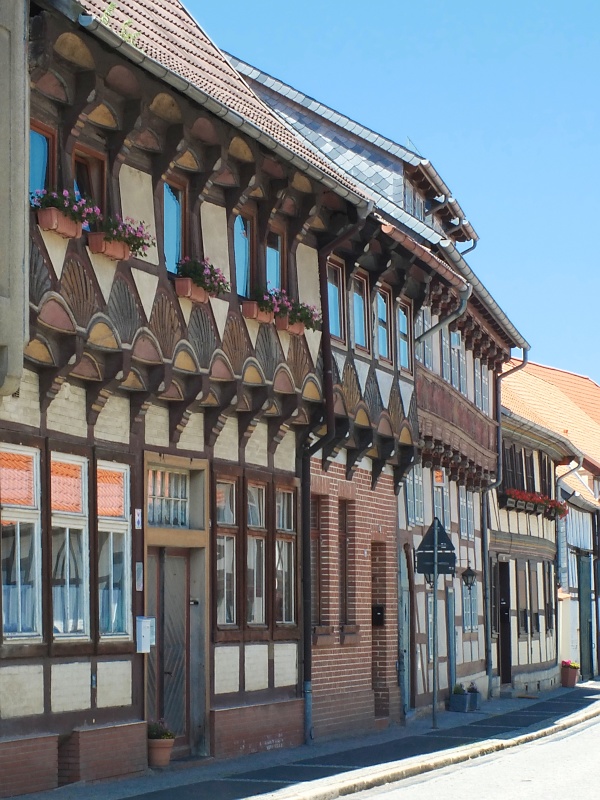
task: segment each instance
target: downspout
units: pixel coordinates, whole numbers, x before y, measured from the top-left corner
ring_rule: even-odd
[[[471,245],[464,250],[462,251],[457,251],[459,252],[461,257],[464,257],[464,255],[474,250],[476,247],[478,243],[478,239],[473,239]]]
[[[446,317],[439,321],[431,328],[423,332],[415,338],[415,344],[417,344],[426,338],[431,336],[442,328],[446,327],[457,319],[461,317],[467,309],[468,301],[472,293],[473,288],[470,283],[466,283],[466,285],[458,290],[460,301],[458,308]]]
[[[495,396],[497,431],[497,465],[496,480],[487,486],[482,493],[481,508],[482,557],[483,565],[484,599],[485,622],[484,633],[486,674],[488,682],[488,699],[492,696],[493,673],[492,656],[491,606],[490,601],[491,596],[489,566],[489,535],[488,524],[489,502],[489,492],[499,487],[503,479],[502,455],[501,398],[501,381],[508,376],[524,368],[528,362],[530,348],[526,347],[522,349],[523,355],[522,362],[506,372],[501,372],[496,376],[495,389]]]
[[[327,272],[327,258],[340,244],[348,239],[362,227],[366,217],[318,251],[319,284],[321,300],[322,330],[321,344],[323,359],[323,390],[325,406],[326,433],[310,445],[305,445],[301,458],[301,520],[303,603],[303,684],[304,706],[304,739],[306,744],[310,744],[314,738],[312,704],[312,585],[310,543],[311,500],[310,485],[310,460],[313,455],[335,438],[335,418],[333,398],[333,360],[330,335]]]

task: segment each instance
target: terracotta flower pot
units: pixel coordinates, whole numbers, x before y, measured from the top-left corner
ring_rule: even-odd
[[[564,687],[572,688],[576,686],[579,673],[579,671],[577,668],[567,667],[561,667],[561,685]]]
[[[171,755],[174,743],[174,739],[148,739],[148,763],[150,767],[166,767],[170,763]]]
[[[81,237],[82,233],[82,223],[74,220],[64,214],[58,208],[46,208],[37,210],[37,221],[40,228],[46,231],[52,231],[64,238],[72,238],[77,239]]]
[[[249,300],[244,300],[242,303],[242,313],[245,318],[249,319],[253,319],[260,323],[270,323],[273,321],[274,315],[272,311],[264,311],[259,308],[257,301]]]
[[[209,296],[208,292],[202,287],[199,286],[194,283],[191,278],[183,277],[175,277],[175,286],[176,292],[179,297],[187,297],[193,302],[200,304],[204,304],[208,302]]]
[[[130,256],[130,249],[125,242],[117,240],[110,240],[106,239],[104,233],[100,232],[92,232],[88,234],[88,246],[91,252],[95,254],[101,254],[108,258],[116,261],[123,260],[128,260]]]

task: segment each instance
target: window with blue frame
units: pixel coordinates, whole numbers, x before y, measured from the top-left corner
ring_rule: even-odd
[[[274,231],[269,231],[267,235],[266,246],[266,281],[268,289],[279,289],[284,288],[283,269],[283,237],[278,233]]]
[[[364,349],[369,349],[367,314],[368,307],[367,302],[367,281],[361,276],[355,276],[353,283],[353,301],[354,323],[354,340],[355,346]]]
[[[246,297],[250,297],[250,287],[252,267],[253,247],[253,228],[251,218],[246,217],[239,214],[234,218],[233,239],[236,281],[237,294]]]
[[[410,309],[406,306],[400,304],[397,308],[397,328],[398,350],[398,366],[402,369],[407,370],[411,370],[410,349]]]
[[[378,354],[380,359],[387,361],[392,361],[392,345],[390,333],[390,325],[391,321],[390,316],[391,297],[389,291],[384,289],[380,289],[377,294],[376,306],[377,312],[377,324]]]
[[[36,191],[50,188],[50,159],[51,149],[49,137],[35,130],[30,130],[29,185],[30,194]]]
[[[183,194],[182,190],[165,182],[164,187],[164,202],[163,213],[164,217],[163,228],[163,243],[166,267],[168,272],[175,273],[178,263],[182,256],[183,224]]]
[[[341,340],[345,340],[344,323],[343,292],[343,272],[341,266],[330,261],[327,265],[328,302],[329,316],[329,328],[331,336]]]

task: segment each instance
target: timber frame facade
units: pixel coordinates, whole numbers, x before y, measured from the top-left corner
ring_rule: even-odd
[[[412,573],[412,553],[433,514],[446,514],[446,494],[454,498],[445,523],[460,545],[461,563],[471,562],[482,580],[475,496],[496,476],[494,379],[513,347],[526,345],[480,284],[471,295],[474,278],[454,245],[477,237],[454,200],[442,202],[440,177],[418,159],[397,160],[410,210],[392,209],[368,185],[313,149],[258,98],[177,1],[125,0],[110,10],[100,1],[31,0],[30,7],[30,189],[76,190],[103,210],[145,222],[155,241],[144,256],[115,261],[90,249],[90,232],[71,239],[41,228],[32,209],[29,221],[29,327],[20,389],[0,402],[0,491],[2,543],[0,662],[0,761],[7,775],[0,797],[146,769],[146,721],[164,717],[176,736],[174,753],[222,756],[299,744],[307,737],[386,725],[428,700],[427,592]],[[323,329],[295,334],[255,317],[244,305],[274,277],[278,288],[323,313]],[[210,258],[231,284],[231,291],[201,303],[176,291],[173,267],[180,257]],[[480,671],[480,612],[472,612],[456,674],[475,677]],[[149,651],[142,652],[139,628],[148,617],[156,621]],[[33,772],[13,755],[25,745],[38,769]],[[303,699],[312,682],[313,711]],[[346,702],[331,703],[333,685]]]

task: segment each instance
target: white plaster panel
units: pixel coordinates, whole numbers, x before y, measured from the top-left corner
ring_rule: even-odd
[[[86,248],[105,301],[108,302],[114,279],[117,267],[117,262],[101,254],[94,254],[87,248]]]
[[[4,719],[43,714],[44,710],[44,688],[43,665],[18,666],[5,666],[0,669],[0,718]]]
[[[214,457],[228,461],[238,462],[238,423],[236,415],[227,418],[226,422],[217,439],[214,449]]]
[[[39,377],[36,373],[24,367],[19,391],[19,396],[15,397],[11,395],[0,397],[0,420],[19,423],[39,428],[40,424],[39,391]]]
[[[245,691],[254,691],[268,688],[268,644],[261,644],[259,645],[246,645],[244,654],[245,660]]]
[[[204,256],[223,272],[228,281],[231,277],[226,209],[213,203],[206,201],[201,204],[200,211]]]
[[[246,446],[245,455],[246,463],[258,464],[266,467],[268,464],[268,429],[267,424],[259,421]]]
[[[145,440],[146,444],[165,448],[169,446],[169,430],[168,409],[157,405],[151,405],[148,409],[145,416]]]
[[[394,379],[393,375],[377,368],[376,375],[380,392],[382,397],[382,401],[385,408],[389,407],[389,401]]]
[[[97,439],[128,444],[130,432],[130,401],[128,396],[111,395],[108,399],[104,407],[98,416],[94,431],[95,437]]]
[[[223,694],[239,691],[239,646],[221,646],[215,648],[214,656],[215,694]]]
[[[275,469],[295,472],[295,466],[296,448],[295,435],[293,431],[288,430],[285,434],[281,442],[275,451],[274,460]]]
[[[123,706],[129,706],[132,702],[132,666],[130,661],[117,661],[113,662],[97,662],[97,704],[99,708]]]
[[[297,643],[274,643],[274,683],[275,687],[295,685],[297,683],[298,667]]]
[[[51,709],[53,713],[89,709],[91,702],[91,664],[86,662],[61,664],[53,664],[51,668]]]
[[[364,395],[366,384],[370,368],[370,364],[356,359],[354,363],[355,365],[361,391]]]
[[[178,448],[197,452],[203,452],[204,448],[204,416],[202,412],[192,414],[180,437],[178,444]]]
[[[188,298],[182,297],[178,297],[178,299],[181,309],[186,325],[189,324],[189,321],[193,307],[192,301]]]
[[[290,334],[286,331],[278,331],[278,335],[285,359],[287,360],[290,346],[291,339]]]
[[[304,244],[299,244],[296,250],[296,262],[298,285],[299,300],[304,303],[316,306],[320,311],[321,305],[319,278],[318,254],[316,249],[310,247]]]
[[[405,416],[407,416],[409,412],[411,402],[414,389],[414,384],[401,379],[398,381]]]
[[[85,388],[75,386],[65,382],[48,408],[47,417],[47,427],[51,430],[82,437],[87,437],[86,404]]]
[[[304,334],[311,357],[314,366],[317,363],[321,340],[321,331],[317,330],[310,330],[306,329]]]
[[[209,302],[211,306],[219,334],[220,338],[222,339],[226,324],[229,311],[229,305],[228,301],[218,298],[213,298],[211,297]],[[258,332],[258,323],[254,322],[256,329],[256,336],[253,340],[253,345],[255,345]]]
[[[346,354],[334,351],[333,354],[334,359],[337,365],[340,376],[340,378],[343,374],[346,360]]]
[[[152,312],[158,281],[158,277],[136,268],[131,268],[131,273],[135,283],[147,320],[149,320]]]
[[[69,239],[64,238],[52,231],[42,231],[40,228],[40,233],[44,242],[49,257],[57,278],[61,278],[67,248],[69,243]]]
[[[119,181],[123,216],[128,216],[137,221],[144,222],[153,239],[156,240],[156,225],[154,209],[154,201],[152,181],[151,175],[124,164],[119,170]],[[159,261],[157,245],[148,248],[146,256],[141,258],[151,264],[158,265]]]

